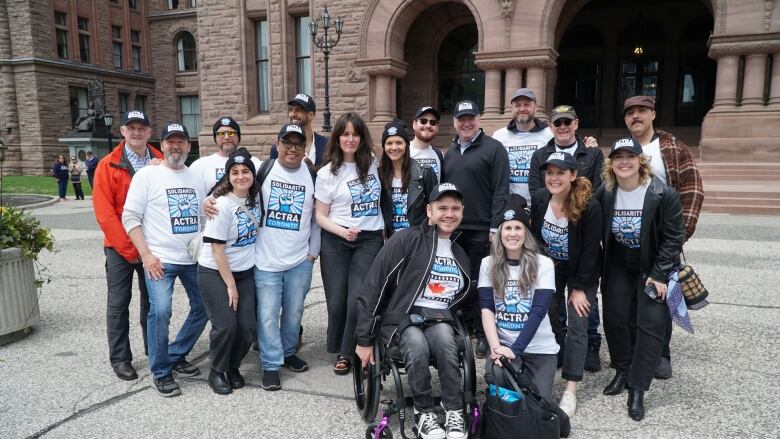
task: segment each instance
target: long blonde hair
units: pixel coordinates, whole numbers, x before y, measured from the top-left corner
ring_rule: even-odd
[[[640,180],[640,184],[646,184],[651,179],[653,175],[648,156],[644,154],[639,154],[640,161],[639,174]],[[607,157],[603,168],[602,177],[606,189],[611,190],[616,186],[617,180],[611,165],[611,158]]]
[[[537,274],[539,248],[529,228],[523,223],[525,237],[519,262],[518,291],[522,297],[527,297],[529,291],[535,283]],[[493,238],[490,251],[491,259],[491,264],[489,268],[490,279],[494,290],[494,294],[500,299],[504,298],[506,284],[509,276],[509,264],[507,263],[506,250],[501,238],[501,233],[506,222],[503,222],[498,228],[497,234]]]

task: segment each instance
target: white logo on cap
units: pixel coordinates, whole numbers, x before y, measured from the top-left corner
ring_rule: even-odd
[[[222,118],[220,122],[221,122],[222,125],[226,126],[230,125],[230,119],[226,118]]]
[[[127,114],[128,119],[133,118],[137,118],[144,119],[145,121],[145,117],[143,113],[139,111],[132,111]]]
[[[172,131],[184,131],[183,127],[179,124],[169,124],[167,128],[169,132]]]
[[[549,156],[548,161],[555,160],[560,160],[564,161],[565,160],[565,156],[564,153],[560,152],[556,152],[554,153],[553,153]]]
[[[398,131],[396,127],[390,127],[389,129],[388,127],[387,134],[388,136],[392,136],[396,135]]]
[[[433,107],[427,106],[424,107],[420,109],[420,113],[422,113],[426,112],[433,109],[431,108]]]
[[[615,148],[629,147],[633,147],[633,142],[631,139],[625,138],[617,141],[615,145]]]
[[[515,215],[515,211],[511,209],[504,212],[504,220],[507,221],[511,220]]]
[[[238,164],[242,164],[246,161],[245,160],[244,156],[235,156],[234,158],[234,162]]]
[[[303,101],[308,103],[309,102],[309,98],[306,94],[300,93],[295,96],[295,99],[299,99]]]
[[[469,110],[473,110],[473,107],[471,103],[469,102],[465,102],[458,105],[458,111]]]
[[[451,183],[443,183],[439,185],[439,192],[450,191],[450,190],[455,191],[459,190],[455,187],[455,185]]]
[[[302,130],[299,126],[294,124],[287,125],[286,132],[295,132],[301,134],[302,134]]]

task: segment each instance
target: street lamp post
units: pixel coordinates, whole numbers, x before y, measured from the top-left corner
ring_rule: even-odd
[[[323,127],[323,131],[327,132],[331,132],[329,100],[329,73],[328,68],[329,54],[339,41],[343,26],[343,22],[341,18],[337,16],[333,22],[333,26],[336,32],[336,39],[329,38],[328,32],[331,27],[331,21],[326,5],[320,17],[318,20],[311,20],[309,24],[313,42],[317,48],[321,50],[324,56],[325,72],[325,109],[323,114],[324,120]],[[325,35],[318,37],[317,35],[318,21],[320,21]]]
[[[3,177],[3,164],[5,160],[6,150],[7,152],[7,147],[3,139],[0,139],[0,207],[4,206],[3,205],[3,195],[2,197],[3,189],[2,179]],[[0,213],[0,218],[2,218],[2,213]]]
[[[106,128],[108,141],[108,151],[110,152],[113,148],[113,142],[112,135],[111,131],[113,122],[113,114],[106,112],[103,117],[103,120]]]

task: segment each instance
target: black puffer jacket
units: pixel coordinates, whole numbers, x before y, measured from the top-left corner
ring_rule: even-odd
[[[427,219],[426,206],[428,202],[428,197],[437,183],[437,178],[435,173],[431,167],[421,165],[414,160],[410,160],[411,172],[411,180],[408,188],[407,205],[407,216],[410,227],[415,227],[427,223]],[[384,218],[386,236],[390,237],[393,233],[392,221],[394,212],[392,200],[391,188],[386,188],[383,186],[380,200],[382,213]]]
[[[681,252],[685,237],[685,226],[682,214],[682,208],[678,193],[654,176],[645,195],[641,220],[640,243],[640,283],[636,286],[642,289],[648,276],[659,282],[667,283],[667,274],[675,267],[679,265]],[[611,228],[614,211],[616,188],[607,191],[603,186],[596,195],[602,207],[603,213],[603,232],[602,236],[604,251],[602,280],[606,279],[609,274],[608,264],[610,260],[611,244],[613,240]]]
[[[357,344],[361,346],[372,346],[374,339],[378,334],[385,345],[391,340],[396,329],[396,325],[383,325],[378,328],[376,316],[399,312],[408,313],[417,299],[427,286],[436,253],[437,235],[435,227],[424,225],[399,231],[387,241],[375,258],[357,297],[357,319],[356,336]],[[464,297],[469,287],[471,280],[469,276],[469,260],[464,250],[453,242],[452,252],[465,281],[449,306],[454,309]],[[449,239],[454,240],[455,233]]]

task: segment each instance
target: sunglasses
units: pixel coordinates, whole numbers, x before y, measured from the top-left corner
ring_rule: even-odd
[[[217,132],[216,135],[218,137],[227,137],[231,138],[236,136],[237,134],[238,133],[234,130],[226,130],[228,131]]]
[[[292,150],[301,151],[305,151],[305,144],[299,143],[294,143],[282,141],[281,143],[283,147],[284,147],[286,151],[294,151]]]
[[[561,125],[570,126],[573,121],[572,119],[562,118],[563,119],[558,119],[552,123],[556,127],[560,127]]]
[[[430,124],[431,126],[435,126],[438,124],[438,120],[434,119],[422,118],[417,118],[418,122],[422,125]]]

